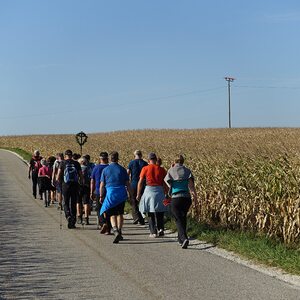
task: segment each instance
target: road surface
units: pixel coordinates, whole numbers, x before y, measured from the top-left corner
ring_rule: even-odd
[[[161,239],[149,239],[147,228],[131,225],[128,220],[124,229],[124,241],[119,244],[112,244],[112,237],[99,235],[93,218],[91,226],[81,227],[74,230],[67,230],[65,219],[60,230],[60,212],[54,207],[44,208],[42,201],[33,199],[31,192],[31,183],[27,176],[27,169],[24,163],[13,154],[0,150],[0,157],[0,279],[0,299],[232,299],[300,299],[300,290],[288,284],[247,267],[225,259],[193,246],[186,250],[181,249],[172,236]]]

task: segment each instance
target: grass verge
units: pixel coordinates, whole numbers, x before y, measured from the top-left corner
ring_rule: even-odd
[[[300,249],[299,244],[289,248],[279,241],[252,233],[219,228],[199,223],[191,218],[188,219],[188,233],[191,237],[211,243],[219,247],[236,253],[247,259],[270,266],[279,268],[291,274],[300,275]],[[176,231],[176,226],[173,219],[168,218],[166,225],[169,229]]]
[[[33,155],[24,150],[20,148],[1,148],[7,150],[14,152],[18,154],[25,160],[29,162],[32,156]]]

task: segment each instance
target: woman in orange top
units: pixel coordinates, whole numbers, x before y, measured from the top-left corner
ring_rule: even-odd
[[[168,187],[164,181],[164,177],[165,177],[167,173],[165,169],[157,165],[157,157],[155,153],[150,153],[148,157],[149,161],[149,165],[144,167],[141,172],[140,177],[139,184],[138,182],[137,200],[140,201],[139,208],[140,212],[145,214],[148,213],[149,221],[150,237],[164,236],[164,212],[167,211],[166,207],[164,206],[163,201],[168,192]],[[143,195],[141,195],[143,188],[144,181],[146,181],[146,187],[144,191]]]

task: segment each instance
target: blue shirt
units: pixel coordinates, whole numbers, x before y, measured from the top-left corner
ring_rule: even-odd
[[[127,181],[129,181],[129,177],[127,173],[126,169],[117,163],[111,163],[102,173],[101,178],[101,182],[105,182],[104,183],[106,187],[113,186],[125,186]]]
[[[133,185],[137,185],[141,171],[143,167],[148,165],[148,163],[142,159],[136,159],[131,161],[130,162],[128,168],[130,170],[131,178],[131,182]]]
[[[100,185],[101,177],[103,170],[109,166],[108,164],[98,164],[93,168],[91,178],[92,179],[95,181],[95,193],[96,195],[100,195],[100,189],[99,191]]]

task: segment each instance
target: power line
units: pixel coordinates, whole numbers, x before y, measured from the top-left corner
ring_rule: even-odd
[[[188,92],[175,94],[172,95],[156,97],[143,100],[139,100],[135,101],[125,102],[117,104],[105,105],[104,107],[104,102],[101,107],[95,108],[80,108],[80,112],[87,112],[105,109],[111,108],[122,107],[130,105],[145,104],[143,103],[155,102],[157,101],[170,99],[180,97],[209,92],[217,90],[224,89],[223,85],[222,87],[217,87],[208,89],[200,90],[196,90]],[[79,112],[79,110],[77,109],[73,109],[71,110],[52,111],[45,113],[41,113],[27,114],[12,116],[0,117],[0,119],[8,119],[27,118],[45,116],[54,116],[60,114],[65,114]]]
[[[256,86],[240,85],[235,85],[236,88],[245,88],[262,89],[291,89],[296,90],[300,89],[300,87],[295,87],[279,86]]]

